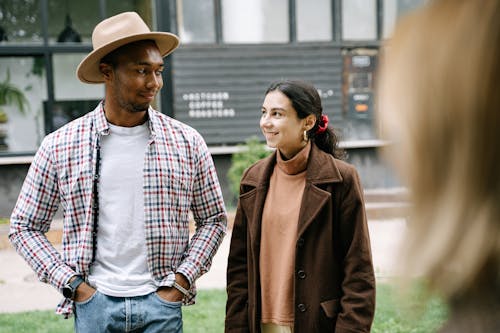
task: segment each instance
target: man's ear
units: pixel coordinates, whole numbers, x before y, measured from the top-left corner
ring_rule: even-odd
[[[100,71],[103,75],[105,80],[106,81],[110,80],[113,72],[113,69],[111,65],[106,63],[100,63],[99,66]]]

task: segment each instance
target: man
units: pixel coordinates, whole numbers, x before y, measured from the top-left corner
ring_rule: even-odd
[[[68,316],[75,313],[75,330],[79,332],[129,331],[140,332],[182,332],[181,303],[193,304],[195,294],[194,280],[207,271],[225,233],[226,215],[220,188],[211,156],[201,136],[193,129],[152,109],[150,105],[162,85],[163,58],[178,46],[178,38],[170,33],[152,32],[136,13],[126,12],[107,19],[97,25],[92,36],[94,50],[81,62],[76,74],[83,83],[105,83],[105,99],[91,112],[47,136],[42,143],[32,163],[11,218],[10,240],[18,251],[37,273],[41,281],[50,283],[65,295],[56,312]],[[60,204],[64,216],[61,254],[57,252],[44,235]],[[189,241],[189,214],[190,210],[196,223],[196,231]]]

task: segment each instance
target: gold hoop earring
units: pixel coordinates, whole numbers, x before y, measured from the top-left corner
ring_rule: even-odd
[[[307,130],[304,130],[303,135],[303,141],[306,141],[307,142],[309,138],[308,139]]]

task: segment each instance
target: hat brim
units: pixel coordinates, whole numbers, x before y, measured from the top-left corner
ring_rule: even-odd
[[[104,82],[104,78],[99,68],[99,64],[102,58],[114,50],[122,46],[136,41],[145,40],[154,40],[163,58],[172,52],[179,46],[179,38],[173,34],[165,32],[151,32],[132,35],[114,41],[94,50],[90,53],[82,60],[77,69],[77,76],[82,82],[87,83],[95,84]]]

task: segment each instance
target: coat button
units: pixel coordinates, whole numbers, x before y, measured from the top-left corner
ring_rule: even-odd
[[[302,237],[298,239],[297,243],[298,247],[303,247],[305,242],[304,237],[303,239]]]
[[[297,273],[297,274],[300,279],[304,279],[306,276],[306,274],[304,270],[299,270]]]
[[[298,310],[301,312],[305,312],[306,310],[306,306],[302,303],[301,303],[297,305]]]

